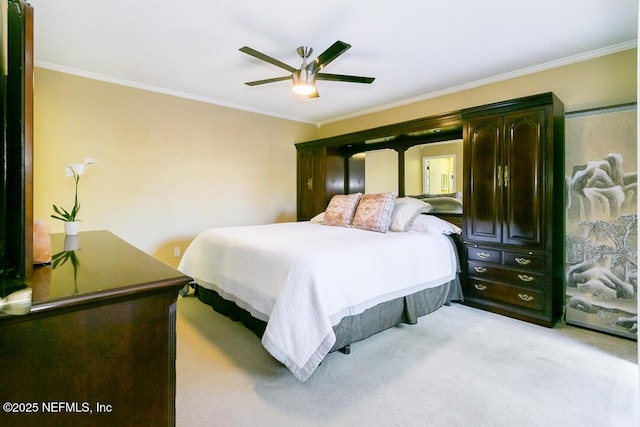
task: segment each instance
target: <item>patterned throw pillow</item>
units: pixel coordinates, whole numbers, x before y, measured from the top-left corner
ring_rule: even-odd
[[[363,193],[354,193],[356,194],[342,195],[337,195],[333,196],[325,212],[323,222],[324,225],[339,226],[345,227],[350,226],[360,199]]]
[[[388,192],[390,193],[370,194],[366,194],[362,195],[355,214],[352,225],[355,228],[372,231],[383,232],[387,232],[389,228],[390,224],[396,197],[396,192]]]

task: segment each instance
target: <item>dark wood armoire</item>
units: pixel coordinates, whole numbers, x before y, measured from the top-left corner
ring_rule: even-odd
[[[464,147],[464,205],[463,224],[464,262],[466,266],[465,303],[474,306],[551,327],[560,316],[563,308],[564,212],[564,106],[555,95],[548,93],[470,109],[462,110]]]

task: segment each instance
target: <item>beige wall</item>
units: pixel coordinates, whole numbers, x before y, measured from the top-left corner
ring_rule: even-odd
[[[90,167],[80,182],[81,217],[84,230],[108,229],[146,252],[171,265],[177,265],[178,259],[172,256],[174,246],[184,249],[200,230],[217,226],[254,224],[295,220],[296,192],[295,142],[330,136],[552,90],[565,102],[566,111],[636,101],[636,49],[603,57],[388,110],[324,125],[319,130],[313,126],[116,85],[37,68],[35,78],[34,217],[48,219],[52,232],[62,232],[62,223],[49,218],[52,203],[70,207],[73,202],[73,181],[64,175],[65,164],[95,157],[99,164]]]
[[[395,150],[389,149],[370,151],[365,153],[365,193],[379,193],[393,191],[398,191],[398,154]]]
[[[94,157],[99,163],[90,167],[80,180],[79,195],[82,206],[79,217],[83,220],[82,230],[107,229],[168,264],[176,266],[179,259],[173,257],[173,248],[181,245],[182,251],[199,231],[216,226],[253,224],[296,220],[296,155],[294,143],[315,138],[318,127],[126,87],[37,68],[35,75],[34,218],[48,220],[52,232],[62,232],[62,222],[50,218],[52,203],[70,209],[73,204],[73,180],[64,175],[65,164],[80,162],[86,157]]]
[[[418,102],[389,110],[373,113],[323,125],[320,129],[320,138],[328,137],[433,115],[510,99],[547,92],[553,92],[564,102],[566,112],[637,101],[637,49],[630,49],[622,52],[511,79],[439,97]]]

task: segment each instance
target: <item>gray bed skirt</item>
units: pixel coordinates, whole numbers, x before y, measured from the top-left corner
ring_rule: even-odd
[[[345,317],[333,328],[336,335],[336,341],[331,351],[346,349],[352,343],[362,340],[377,333],[395,326],[401,323],[416,324],[418,317],[428,314],[453,301],[463,301],[463,296],[461,284],[458,275],[456,278],[439,286],[423,290],[413,294],[378,304],[357,315]],[[241,321],[244,325],[255,333],[258,337],[262,337],[266,327],[266,322],[256,319],[247,311],[237,306],[234,302],[224,299],[215,291],[193,284],[196,296],[204,303],[209,305],[216,311],[237,321]]]

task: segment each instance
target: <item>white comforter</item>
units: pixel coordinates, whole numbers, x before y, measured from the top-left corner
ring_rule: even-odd
[[[267,327],[262,339],[263,346],[302,382],[310,376],[333,346],[335,337],[332,327],[346,316],[358,314],[380,302],[407,295],[429,287],[437,286],[454,278],[456,269],[456,259],[453,247],[445,235],[420,232],[382,233],[303,222],[250,226],[215,228],[200,233],[185,252],[178,269],[191,277],[200,285],[214,290],[247,310],[255,317],[267,322]]]

